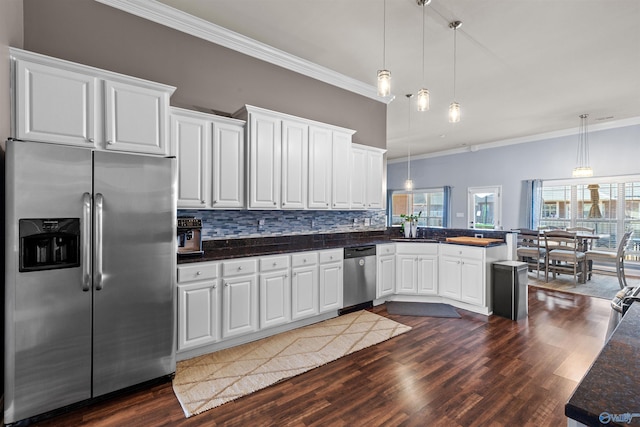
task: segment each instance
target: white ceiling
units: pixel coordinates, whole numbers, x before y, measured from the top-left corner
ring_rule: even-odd
[[[433,0],[426,8],[424,48],[424,83],[422,79],[422,8],[413,0],[387,0],[385,15],[382,0],[158,0],[165,4],[372,86],[376,83],[376,71],[383,67],[383,23],[386,19],[386,68],[392,72],[392,91],[396,98],[388,106],[387,124],[388,158],[405,157],[410,142],[412,155],[481,148],[483,144],[525,140],[535,135],[573,132],[578,128],[580,113],[588,113],[590,129],[640,122],[640,0]],[[453,99],[453,32],[448,25],[453,20],[463,21],[457,35],[457,99],[462,109],[461,123],[449,124],[447,118],[448,105]],[[423,86],[431,91],[431,110],[419,114],[404,95],[417,92]]]

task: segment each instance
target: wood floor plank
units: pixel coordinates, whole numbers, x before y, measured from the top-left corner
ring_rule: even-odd
[[[509,426],[513,425],[552,426],[566,425],[563,406],[604,342],[609,309],[607,300],[529,287],[529,317],[517,322],[496,316],[484,316],[460,310],[461,318],[437,318],[388,315],[384,305],[373,308],[374,312],[411,326],[409,332],[196,416],[186,419],[169,383],[155,385],[139,391],[128,393],[34,424],[41,427],[78,426],[248,426],[367,426],[378,425],[401,426]]]

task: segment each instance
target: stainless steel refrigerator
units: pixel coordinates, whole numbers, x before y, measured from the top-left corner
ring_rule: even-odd
[[[175,373],[176,173],[175,159],[109,152],[42,143],[8,141],[6,153],[5,391],[4,402],[4,422],[9,424],[88,399]]]

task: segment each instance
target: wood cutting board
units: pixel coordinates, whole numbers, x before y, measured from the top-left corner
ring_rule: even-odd
[[[491,244],[500,243],[504,243],[503,239],[482,238],[470,237],[461,236],[459,237],[450,237],[446,238],[446,242],[461,244],[469,245],[482,246],[487,246]]]

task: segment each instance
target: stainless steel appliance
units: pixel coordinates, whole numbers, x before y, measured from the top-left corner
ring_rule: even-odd
[[[176,248],[175,242],[176,214],[176,172],[175,159],[106,152],[42,143],[8,141],[6,149],[6,270],[4,423],[10,424],[78,402],[175,373],[175,296]]]
[[[623,317],[631,305],[635,302],[640,301],[640,287],[626,287],[618,292],[611,302],[611,309],[606,337],[606,340],[608,340]]]
[[[344,249],[343,298],[343,309],[339,310],[341,315],[361,308],[372,306],[372,302],[376,297],[376,245],[353,247]]]
[[[184,256],[193,255],[199,255],[203,254],[201,233],[202,225],[202,220],[194,217],[179,217],[177,220],[177,248],[178,255]]]

